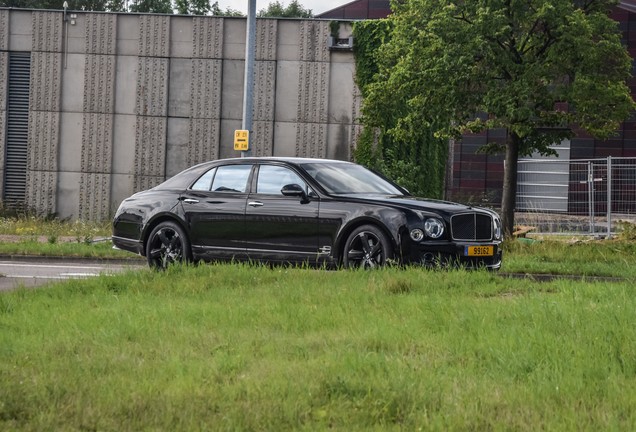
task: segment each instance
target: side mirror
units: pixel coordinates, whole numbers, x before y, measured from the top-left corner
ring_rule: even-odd
[[[296,184],[289,184],[282,187],[281,192],[283,196],[293,197],[297,197],[301,199],[301,203],[305,203],[309,201],[306,193],[304,189],[300,185]]]

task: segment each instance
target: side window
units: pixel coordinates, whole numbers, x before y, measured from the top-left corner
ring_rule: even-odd
[[[247,189],[247,182],[251,171],[252,165],[229,165],[218,167],[212,186],[212,192],[234,192],[245,193]]]
[[[191,189],[197,191],[209,191],[211,187],[212,180],[216,171],[216,168],[213,168],[201,176],[194,184]]]
[[[259,169],[257,185],[257,193],[262,194],[282,195],[281,190],[283,186],[291,184],[298,184],[307,192],[307,185],[295,172],[285,167],[270,165],[261,165]]]

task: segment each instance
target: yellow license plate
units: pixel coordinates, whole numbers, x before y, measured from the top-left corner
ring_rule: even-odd
[[[494,246],[465,246],[465,256],[494,256]]]

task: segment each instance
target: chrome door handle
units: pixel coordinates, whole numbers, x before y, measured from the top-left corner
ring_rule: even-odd
[[[183,200],[183,202],[191,204],[199,203],[199,200],[187,198]]]
[[[254,207],[259,207],[265,205],[261,202],[253,201],[254,202],[249,202],[248,205]]]

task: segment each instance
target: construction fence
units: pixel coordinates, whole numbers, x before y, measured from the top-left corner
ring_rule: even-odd
[[[541,159],[519,159],[516,210],[515,220],[518,225],[532,226],[537,233],[614,236],[624,222],[636,223],[636,158],[624,158],[609,157],[602,159],[576,160]]]

